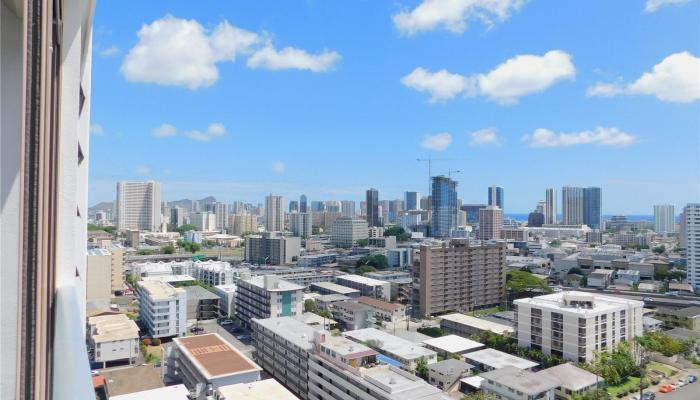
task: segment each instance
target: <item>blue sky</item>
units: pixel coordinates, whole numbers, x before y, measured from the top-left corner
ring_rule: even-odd
[[[427,166],[415,158],[446,159],[432,163],[434,174],[458,169],[459,195],[466,203],[486,202],[487,187],[495,183],[505,188],[506,212],[529,212],[548,188],[574,185],[603,187],[604,213],[650,214],[653,204],[670,203],[678,207],[700,198],[700,111],[699,106],[700,2],[696,0],[580,1],[531,0],[395,1],[257,1],[253,2],[189,1],[128,2],[109,0],[98,2],[94,25],[90,160],[90,203],[114,200],[116,180],[161,180],[164,200],[215,195],[219,200],[261,202],[266,193],[275,192],[292,199],[305,192],[311,200],[361,199],[367,187],[377,187],[383,199],[400,198],[405,190],[427,191]]]

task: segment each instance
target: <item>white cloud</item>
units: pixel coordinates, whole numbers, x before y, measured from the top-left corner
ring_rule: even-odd
[[[498,137],[496,128],[492,127],[479,130],[470,133],[470,145],[474,146],[483,145],[497,145],[501,143]]]
[[[216,63],[223,61],[234,61],[238,53],[245,53],[259,40],[257,34],[232,26],[226,21],[221,22],[210,35],[197,20],[187,20],[168,15],[147,25],[143,25],[137,34],[139,39],[138,43],[130,49],[120,69],[127,80],[135,82],[145,82],[166,85],[184,86],[193,89],[209,86],[218,80],[219,72]]]
[[[261,68],[271,70],[293,69],[306,70],[317,73],[332,70],[341,57],[340,54],[334,51],[327,51],[317,54],[310,54],[303,50],[291,47],[287,47],[280,50],[275,49],[270,42],[265,45],[265,46],[255,51],[247,60],[247,67],[254,69]]]
[[[505,21],[524,4],[526,0],[424,0],[413,10],[399,12],[392,17],[395,27],[402,33],[411,35],[424,31],[439,29],[445,29],[452,32],[462,34],[466,29],[469,21],[478,20],[490,27],[499,21]]]
[[[487,73],[468,76],[450,73],[445,70],[433,73],[422,68],[417,68],[400,80],[404,85],[414,90],[431,93],[430,102],[455,98],[460,92],[466,96],[481,95],[502,104],[512,104],[517,102],[520,97],[541,92],[563,80],[572,80],[575,75],[575,67],[571,61],[571,55],[559,50],[552,50],[541,56],[535,55],[518,55],[499,65]]]
[[[159,138],[175,136],[176,134],[176,128],[172,125],[165,123],[160,126],[153,129],[152,128],[151,135],[154,137]]]
[[[219,123],[213,123],[209,125],[206,131],[193,130],[183,133],[185,136],[197,141],[207,142],[217,137],[221,137],[226,134],[226,130],[223,124]]]
[[[590,144],[602,146],[611,146],[622,147],[631,145],[637,142],[637,137],[631,134],[622,131],[614,127],[597,127],[593,130],[588,130],[579,132],[563,133],[557,133],[547,129],[543,128],[536,129],[531,135],[525,135],[523,139],[529,143],[531,147],[539,148],[546,147],[565,147],[569,146]]]
[[[151,170],[148,166],[140,165],[141,166],[137,166],[135,170],[135,173],[139,175],[146,175],[150,174]]]
[[[660,8],[669,5],[681,5],[686,3],[691,0],[647,0],[645,6],[645,12],[651,13],[656,11]]]
[[[470,86],[473,86],[474,81],[462,76],[458,74],[453,74],[444,69],[434,73],[420,67],[415,69],[409,74],[400,79],[402,84],[417,91],[431,93],[430,102],[434,102],[453,99],[459,94],[469,90]]]
[[[421,143],[421,147],[432,150],[438,151],[442,151],[446,149],[450,146],[452,142],[452,138],[450,134],[445,132],[446,133],[440,133],[429,135],[425,135]]]
[[[97,123],[93,123],[90,127],[90,133],[100,136],[104,135],[105,131],[104,132],[104,128],[101,124]]]
[[[120,50],[117,46],[113,45],[109,47],[104,49],[99,50],[98,53],[101,57],[107,58],[115,56],[119,54]]]
[[[284,173],[286,169],[286,168],[285,164],[281,161],[277,161],[272,164],[272,169],[275,173],[280,174]]]
[[[587,90],[587,96],[599,96],[610,97],[623,94],[630,95],[654,95],[660,100],[668,102],[689,103],[700,99],[700,58],[694,56],[688,52],[681,52],[670,55],[653,67],[651,72],[646,72],[634,82],[626,85],[622,83],[609,84],[599,82]]]

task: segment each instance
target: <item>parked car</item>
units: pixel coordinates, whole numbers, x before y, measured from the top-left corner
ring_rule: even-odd
[[[644,297],[643,300],[645,302],[653,302],[654,300],[653,298],[649,297]]]
[[[222,320],[220,323],[221,326],[232,325],[234,322],[231,320]]]
[[[668,393],[672,392],[674,388],[669,384],[665,384],[660,387],[659,392],[664,393]]]
[[[676,384],[677,384],[679,388],[680,387],[685,386],[688,382],[684,379],[680,379]]]
[[[655,393],[649,392],[644,392],[642,398],[642,400],[655,400],[656,396]]]
[[[698,379],[697,376],[693,375],[689,375],[687,379],[688,383],[693,383],[697,382]]]

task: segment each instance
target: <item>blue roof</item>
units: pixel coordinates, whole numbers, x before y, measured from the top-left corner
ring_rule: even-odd
[[[402,365],[399,361],[387,356],[380,353],[381,354],[377,354],[376,359],[381,362],[397,367],[402,367]]]

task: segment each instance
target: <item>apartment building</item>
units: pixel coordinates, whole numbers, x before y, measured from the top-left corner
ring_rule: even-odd
[[[312,222],[312,213],[303,213],[295,212],[289,214],[289,229],[294,236],[298,236],[304,238],[308,238],[312,236],[313,229]]]
[[[350,298],[357,298],[361,296],[360,291],[349,287],[330,282],[319,282],[310,284],[310,290],[311,290],[322,295],[338,294],[346,296]]]
[[[361,295],[375,298],[387,301],[391,301],[391,283],[358,275],[344,275],[336,277],[336,283],[340,285],[359,290]]]
[[[189,222],[196,227],[197,231],[204,232],[212,232],[217,230],[217,217],[214,213],[206,211],[197,212],[190,214],[189,218]]]
[[[374,326],[375,322],[374,309],[364,304],[358,303],[355,301],[348,300],[344,301],[336,301],[332,303],[330,308],[333,316],[333,319],[339,323],[344,330],[355,330],[367,328]]]
[[[254,232],[258,232],[257,225],[257,215],[252,215],[245,214],[241,215],[233,215],[229,216],[229,233],[236,235],[241,235],[245,233]]]
[[[559,386],[559,382],[549,377],[528,371],[519,369],[512,366],[508,366],[503,368],[487,372],[480,375],[483,379],[481,386],[482,390],[489,396],[497,399],[508,400],[528,400],[532,399],[545,400],[555,400],[555,389]]]
[[[140,319],[146,327],[149,335],[154,338],[180,336],[186,335],[187,319],[187,295],[185,289],[175,288],[166,283],[158,281],[141,281],[138,285],[140,314]]]
[[[365,328],[363,329],[355,330],[344,332],[343,335],[351,340],[361,344],[371,343],[372,347],[384,355],[400,363],[402,368],[408,371],[414,371],[419,360],[424,360],[428,364],[437,363],[437,352],[436,352],[421,345],[380,330],[373,328]]]
[[[414,266],[413,281],[414,302],[418,307],[420,315],[427,316],[453,311],[469,311],[480,308],[496,306],[504,302],[506,286],[506,243],[499,242],[475,244],[466,239],[453,239],[434,245],[421,245],[420,250],[420,263]]]
[[[319,268],[325,265],[332,264],[336,263],[337,259],[337,254],[333,253],[329,253],[327,254],[319,254],[307,255],[299,257],[297,265],[303,268]]]
[[[497,240],[502,238],[503,224],[503,210],[497,206],[493,205],[490,205],[479,210],[479,221],[478,238],[481,240]]]
[[[516,329],[519,346],[541,350],[545,354],[553,354],[568,360],[579,362],[588,362],[594,359],[594,352],[615,348],[619,343],[643,334],[642,302],[623,298],[572,291],[567,291],[532,298],[518,299],[513,303],[516,310]]]
[[[106,315],[96,316],[88,318],[88,342],[93,349],[94,353],[92,361],[103,363],[104,368],[107,362],[123,360],[127,360],[130,364],[136,361],[139,354],[139,329],[135,322],[127,317],[125,314],[112,314]]]
[[[116,190],[117,194],[116,201],[114,206],[115,212],[116,229],[120,231],[130,229],[148,231],[158,231],[162,223],[161,196],[161,190],[160,183],[152,181],[142,182],[117,182]]]
[[[303,311],[303,293],[304,287],[281,279],[273,275],[264,275],[238,281],[237,291],[235,301],[236,313],[245,325],[249,326],[254,318],[261,319],[273,317],[294,316],[300,315]]]
[[[282,265],[295,263],[300,254],[301,242],[300,237],[292,236],[285,236],[275,233],[267,232],[261,235],[250,235],[246,237],[245,246],[245,261],[255,264]]]
[[[282,231],[284,230],[284,197],[271,194],[265,197],[265,229],[267,232]]]
[[[366,305],[372,308],[376,320],[391,323],[403,321],[407,318],[406,310],[406,306],[402,304],[388,302],[374,298],[365,296],[358,297],[358,303]]]
[[[87,251],[86,297],[86,303],[88,308],[97,308],[109,306],[112,293],[112,254],[107,250],[99,248],[94,248]]]
[[[215,333],[207,334],[173,339],[172,345],[167,348],[166,361],[166,376],[176,381],[180,381],[191,391],[193,400],[202,400],[211,399],[215,391],[222,386],[259,381],[261,368],[237,349],[228,344],[222,337]]]
[[[359,219],[345,218],[338,218],[333,223],[331,229],[331,242],[334,246],[342,248],[348,248],[356,246],[359,240],[368,239],[368,228],[367,221]]]
[[[234,317],[236,315],[235,308],[235,297],[237,288],[236,284],[228,284],[224,285],[218,285],[213,288],[214,292],[219,296],[220,300],[220,312],[222,316]]]
[[[680,245],[686,249],[687,259],[687,282],[694,287],[695,292],[700,292],[700,203],[691,203],[684,206],[682,224],[684,228],[683,233],[685,243]]]

